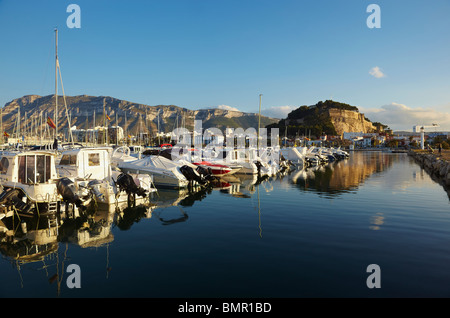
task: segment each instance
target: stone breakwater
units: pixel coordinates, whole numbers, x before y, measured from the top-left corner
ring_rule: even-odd
[[[450,162],[435,154],[420,152],[409,151],[408,153],[415,161],[421,165],[424,169],[432,178],[434,180],[443,185],[450,198]]]

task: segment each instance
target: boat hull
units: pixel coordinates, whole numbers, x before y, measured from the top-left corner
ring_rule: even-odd
[[[199,166],[206,169],[211,169],[211,173],[216,176],[223,176],[229,174],[233,172],[233,169],[225,165],[215,164],[207,162],[194,162],[193,164],[197,166]]]
[[[161,172],[161,173],[151,170],[138,170],[135,168],[124,167],[120,167],[121,170],[126,173],[130,173],[147,174],[151,176],[153,180],[153,184],[158,188],[164,188],[175,189],[184,188],[188,186],[188,181],[179,178],[169,173]]]

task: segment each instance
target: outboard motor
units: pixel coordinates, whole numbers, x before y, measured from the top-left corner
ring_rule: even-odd
[[[24,195],[22,191],[18,189],[9,188],[5,190],[0,194],[0,204],[2,204],[6,206],[12,205],[16,208],[15,209],[23,213],[28,213],[32,207],[32,205],[31,205],[22,201],[23,195]]]
[[[336,157],[330,154],[328,155],[327,156],[329,162],[333,162],[336,161]]]
[[[121,191],[125,191],[128,195],[133,194],[144,197],[145,198],[147,194],[146,195],[146,190],[136,184],[132,176],[128,174],[124,173],[121,173],[118,177],[116,183]]]
[[[199,173],[192,168],[186,165],[182,165],[184,166],[180,167],[180,172],[185,176],[188,181],[195,181],[202,185],[204,185],[206,182]]]
[[[102,201],[104,200],[104,196],[102,192],[101,192],[99,188],[101,187],[102,183],[101,181],[97,180],[92,180],[88,182],[88,187],[93,193],[98,200]]]
[[[74,204],[79,208],[83,206],[83,202],[77,193],[77,190],[75,185],[73,181],[68,178],[64,177],[64,178],[59,179],[56,184],[58,193],[60,194],[65,202]]]
[[[259,161],[255,161],[255,164],[257,168],[258,174],[262,173],[261,172],[262,163]]]
[[[199,166],[196,169],[196,170],[200,176],[201,176],[208,181],[212,181],[216,179],[215,178],[213,175],[212,171],[210,167],[206,168]]]

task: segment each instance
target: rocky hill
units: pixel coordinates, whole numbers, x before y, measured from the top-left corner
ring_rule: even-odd
[[[379,123],[373,123],[360,112],[357,107],[330,100],[323,102],[321,101],[314,105],[308,106],[302,106],[289,113],[286,119],[282,119],[278,123],[269,125],[268,128],[277,127],[280,129],[280,134],[283,135],[287,130],[287,135],[291,137],[298,135],[304,135],[318,137],[324,134],[329,135],[341,135],[345,132],[358,132],[369,133],[381,130],[386,126]]]
[[[202,120],[202,128],[216,127],[223,130],[228,127],[236,128],[241,127],[245,129],[258,126],[258,114],[212,108],[208,109],[192,110],[172,105],[163,105],[151,106],[127,101],[107,96],[93,96],[82,95],[78,96],[66,96],[64,101],[63,95],[58,97],[58,132],[68,128],[68,114],[71,119],[71,125],[83,129],[104,125],[105,119],[103,108],[110,119],[105,122],[109,125],[119,125],[131,134],[138,134],[138,132],[145,132],[154,133],[158,131],[169,132],[175,128],[183,126],[190,130],[193,130],[194,119]],[[16,124],[18,111],[20,109],[20,121],[21,131],[35,132],[40,130],[35,127],[45,126],[47,117],[54,118],[55,110],[55,100],[54,95],[43,96],[35,95],[27,95],[20,98],[15,99],[4,106],[2,110],[3,114],[2,119],[3,130],[11,134]],[[277,122],[277,119],[261,116],[261,127]],[[67,103],[67,112],[65,105]]]

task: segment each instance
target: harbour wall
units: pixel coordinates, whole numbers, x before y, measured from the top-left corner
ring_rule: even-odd
[[[442,185],[447,192],[450,199],[450,161],[446,160],[440,156],[436,154],[432,153],[421,152],[409,151],[408,154],[410,156],[430,175],[432,179]]]

